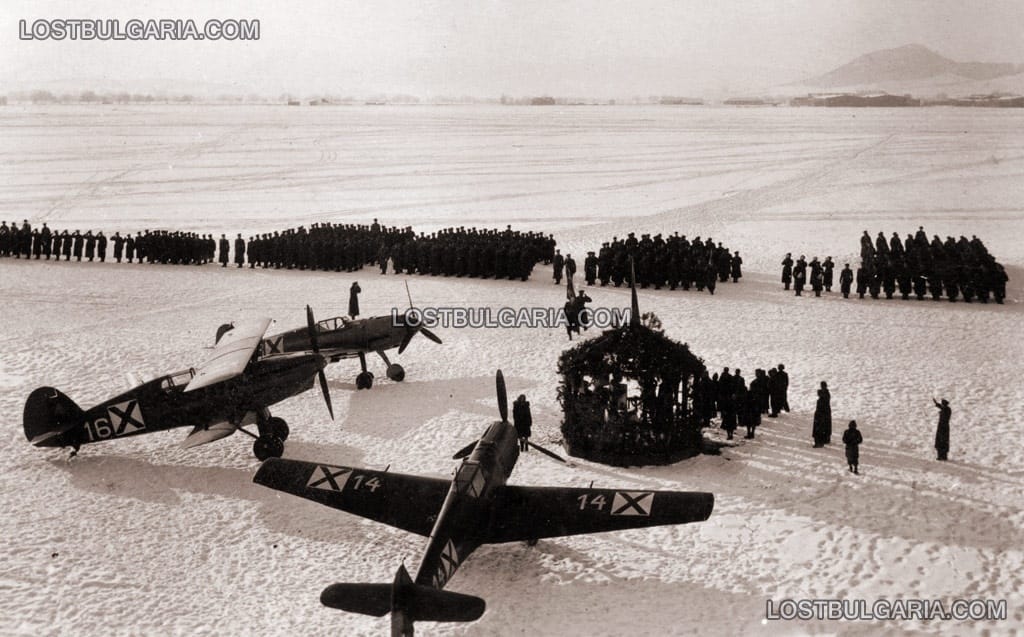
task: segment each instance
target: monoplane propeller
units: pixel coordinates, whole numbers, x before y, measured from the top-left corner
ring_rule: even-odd
[[[503,375],[500,369],[496,374],[496,392],[499,411],[502,423],[508,423],[508,411],[507,392]],[[529,446],[541,452],[554,459],[571,466],[573,465],[557,454],[535,443],[528,441]],[[478,442],[474,441],[453,455],[453,459],[461,459],[469,455],[475,447]]]
[[[308,304],[306,308],[307,314],[307,323],[308,331],[313,353],[319,355],[320,350],[319,345],[319,337],[311,307]],[[320,387],[332,420],[334,419],[331,399],[323,364],[321,366],[318,376]]]
[[[438,344],[442,344],[442,340],[428,329],[422,326],[422,320],[415,326],[410,326],[410,322],[408,319],[408,310],[403,318],[403,322],[407,330],[403,338],[397,353],[402,354],[415,334],[420,332],[429,339]],[[409,310],[413,310],[414,308],[409,290],[407,280],[405,286],[409,303]]]

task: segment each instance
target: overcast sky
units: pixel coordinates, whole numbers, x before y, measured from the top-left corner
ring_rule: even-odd
[[[98,84],[180,87],[208,82],[239,93],[367,95],[376,92],[480,96],[548,94],[565,96],[696,95],[755,90],[820,74],[870,51],[918,42],[954,60],[1024,63],[1024,1],[902,0],[619,1],[497,0],[326,0],[310,2],[226,1],[1,1],[0,6],[0,83],[16,90],[55,81],[80,80]],[[193,19],[200,25],[209,18],[259,18],[262,38],[257,42],[146,42],[20,41],[17,21],[40,18]]]

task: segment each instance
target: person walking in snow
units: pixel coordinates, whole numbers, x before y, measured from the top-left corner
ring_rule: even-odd
[[[859,445],[864,441],[858,428],[855,420],[851,420],[843,436],[843,441],[845,445],[847,462],[848,460],[849,470],[855,474],[858,474],[859,454]]]

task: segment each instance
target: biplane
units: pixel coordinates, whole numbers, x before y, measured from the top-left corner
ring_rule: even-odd
[[[405,377],[405,370],[400,364],[391,362],[385,351],[397,347],[399,355],[403,353],[411,340],[417,333],[421,333],[430,340],[442,345],[442,339],[411,317],[408,310],[400,315],[375,316],[362,319],[353,319],[341,316],[322,320],[315,324],[321,353],[332,363],[344,359],[359,358],[361,371],[356,378],[356,389],[372,389],[374,374],[367,369],[366,354],[376,353],[386,365],[386,375],[390,380],[401,382]],[[271,355],[310,351],[312,346],[309,330],[305,328],[298,328],[264,338],[260,345],[262,355]],[[225,324],[218,329],[217,340],[232,329],[232,324]],[[410,297],[410,310],[414,308]]]
[[[391,613],[392,636],[413,636],[415,621],[475,621],[485,612],[485,601],[479,597],[442,590],[460,566],[476,548],[484,544],[525,541],[531,544],[542,538],[703,521],[710,516],[715,502],[712,493],[619,489],[511,486],[506,484],[520,453],[516,429],[509,423],[504,379],[499,369],[496,380],[500,421],[491,424],[480,438],[454,455],[463,459],[452,480],[286,459],[271,458],[263,463],[254,478],[254,482],[429,538],[414,578],[400,565],[391,584],[335,583],[322,591],[321,602],[328,607],[380,617]]]
[[[269,406],[311,389],[317,376],[329,413],[334,417],[324,371],[328,360],[320,353],[312,313],[307,307],[311,350],[305,353],[263,356],[257,351],[272,320],[264,319],[238,325],[218,342],[209,358],[200,366],[154,378],[85,411],[55,387],[41,387],[33,391],[26,401],[23,417],[24,434],[32,444],[41,447],[71,447],[74,456],[82,445],[188,426],[194,427],[181,445],[186,448],[208,443],[241,431],[254,438],[253,453],[260,460],[281,456],[290,429],[283,419],[270,415]],[[256,424],[258,433],[254,434],[244,427]]]

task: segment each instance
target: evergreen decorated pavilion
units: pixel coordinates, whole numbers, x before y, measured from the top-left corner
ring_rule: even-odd
[[[669,464],[701,452],[703,444],[700,413],[705,399],[701,379],[706,377],[706,368],[701,360],[689,351],[689,347],[665,336],[654,314],[640,316],[635,287],[632,291],[632,310],[629,324],[611,329],[564,352],[559,358],[558,369],[561,379],[558,396],[564,415],[561,429],[567,452],[571,455],[615,466]]]

